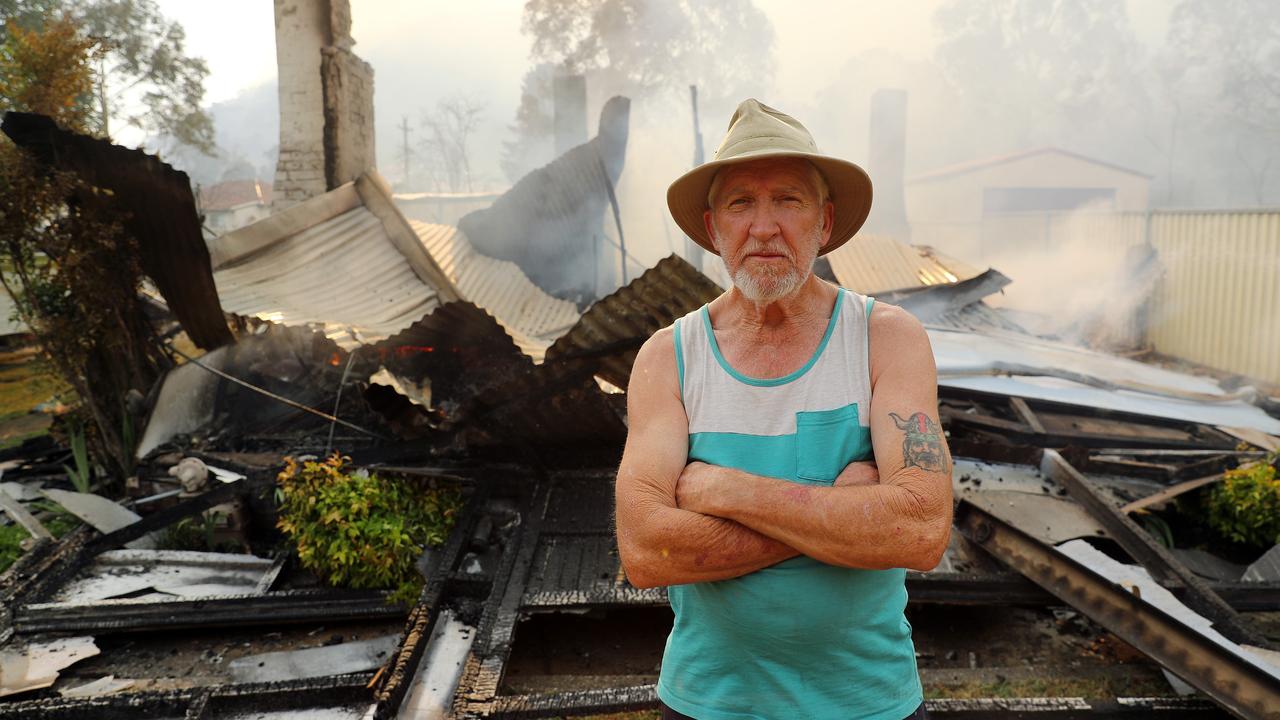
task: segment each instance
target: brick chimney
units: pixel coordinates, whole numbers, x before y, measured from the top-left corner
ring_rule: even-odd
[[[277,210],[326,192],[375,167],[375,146],[372,67],[352,53],[351,18],[349,0],[275,0],[275,12],[280,124],[279,157],[274,181],[273,210]]]

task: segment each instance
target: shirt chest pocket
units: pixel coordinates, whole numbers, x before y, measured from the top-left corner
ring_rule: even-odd
[[[854,404],[831,410],[796,413],[796,477],[801,482],[830,485],[850,462],[864,459],[872,453],[869,429],[859,424],[858,404]]]

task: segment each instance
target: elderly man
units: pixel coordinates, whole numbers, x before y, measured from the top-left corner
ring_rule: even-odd
[[[682,230],[724,261],[734,287],[656,334],[639,351],[628,390],[629,434],[616,485],[618,545],[626,575],[636,587],[667,586],[676,621],[666,645],[658,689],[665,717],[707,720],[925,717],[906,607],[905,568],[931,570],[942,557],[951,527],[950,458],[937,420],[936,371],[926,332],[904,311],[824,282],[811,273],[816,257],[845,243],[864,222],[871,203],[871,182],[856,164],[822,155],[799,121],[750,99],[739,106],[715,159],[677,179],[668,192],[669,208]]]

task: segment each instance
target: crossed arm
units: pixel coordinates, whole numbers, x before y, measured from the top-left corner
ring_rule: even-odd
[[[937,422],[936,371],[926,333],[917,321],[899,308],[878,305],[872,316],[872,398],[869,422],[878,473],[861,463],[848,466],[832,487],[810,486],[699,463],[686,464],[688,424],[680,398],[670,329],[654,335],[639,353],[628,390],[629,434],[616,484],[618,543],[624,568],[633,585],[645,587],[717,580],[743,575],[800,554],[834,565],[875,569],[902,567],[925,570],[935,567],[946,546],[951,524],[951,462]]]

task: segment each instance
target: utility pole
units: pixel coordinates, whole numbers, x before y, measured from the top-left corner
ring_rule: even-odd
[[[693,167],[698,167],[705,162],[703,142],[699,124],[697,98],[697,85],[690,85],[693,125],[694,144]],[[697,269],[702,270],[703,249],[687,236],[685,242],[685,259]]]
[[[402,116],[402,122],[400,126],[402,133],[403,142],[402,147],[402,154],[404,166],[404,182],[406,190],[410,190],[409,183],[410,179],[411,159],[412,152],[410,147],[409,140],[410,129],[407,116]]]

